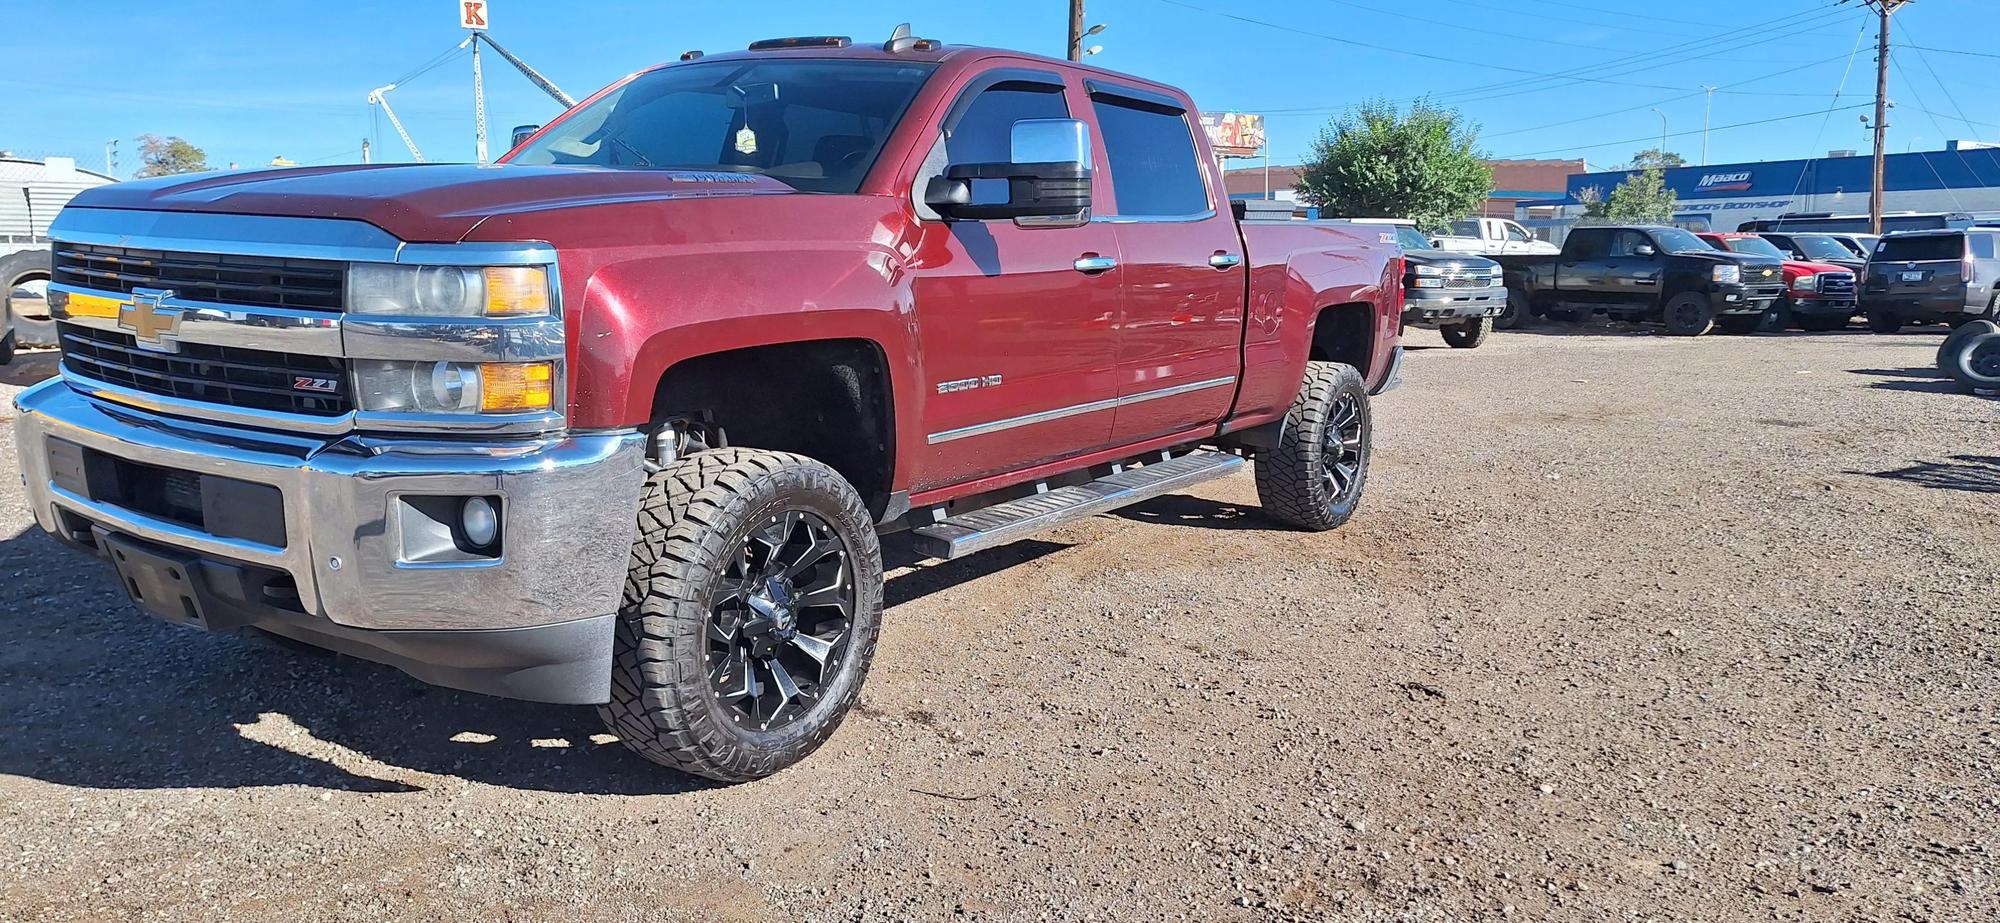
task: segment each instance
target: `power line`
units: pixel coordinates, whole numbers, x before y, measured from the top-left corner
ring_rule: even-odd
[[[1643,103],[1637,105],[1545,124],[1482,135],[1482,140],[1547,129],[1650,108],[1668,103],[1702,95],[1706,91],[1699,90],[1689,93]],[[1728,86],[1738,86],[1776,77],[1839,60],[1842,56],[1835,57],[1800,65],[1738,82]],[[1851,63],[1852,55],[1847,56]]]
[[[1864,19],[1857,33],[1854,46],[1847,58],[1847,62],[1831,102],[1810,146],[1807,151],[1809,159],[1818,148],[1831,119],[1852,69],[1853,62],[1866,39],[1868,23]],[[1792,194],[1796,198],[1804,182],[1806,171],[1802,169],[1796,182]]]
[[[1642,137],[1580,146],[1574,145],[1566,147],[1508,155],[1504,159],[1528,158],[1542,154],[1557,153],[1573,150],[1585,150],[1651,142],[1663,136],[1656,132]],[[1710,131],[1720,131],[1792,120],[1822,114],[1823,110],[1816,109],[1808,112],[1712,127]],[[1702,128],[1668,133],[1665,137],[1677,137],[1702,133]],[[1866,107],[1871,104],[1862,103],[1836,109],[1840,111]]]

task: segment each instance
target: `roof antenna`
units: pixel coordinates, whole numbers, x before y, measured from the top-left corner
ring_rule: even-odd
[[[916,47],[918,40],[912,36],[911,23],[905,22],[895,27],[890,38],[883,46],[884,50],[889,53],[900,53],[908,51]]]

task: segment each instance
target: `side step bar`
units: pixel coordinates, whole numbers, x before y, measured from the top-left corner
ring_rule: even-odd
[[[1241,457],[1212,451],[1197,451],[1186,455],[1123,470],[1099,479],[968,512],[913,530],[913,548],[917,553],[936,558],[951,559],[1010,542],[1057,525],[1116,509],[1236,472],[1246,463]]]

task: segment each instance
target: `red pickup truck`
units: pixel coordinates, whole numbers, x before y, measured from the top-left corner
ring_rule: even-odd
[[[62,376],[18,396],[17,437],[34,515],[48,533],[107,558],[139,608],[205,630],[252,629],[390,664],[430,683],[529,700],[596,704],[623,742],[653,761],[722,780],[760,778],[802,758],[828,737],[857,696],[882,626],[882,534],[907,530],[918,553],[949,558],[1240,469],[1252,457],[1261,502],[1274,519],[1308,530],[1340,526],[1360,500],[1371,447],[1369,396],[1395,381],[1402,274],[1399,250],[1376,229],[1298,222],[1239,223],[1187,95],[1159,83],[1027,54],[943,45],[903,34],[866,48],[843,38],[784,39],[644,70],[598,93],[526,139],[497,165],[375,165],[181,176],[106,186],[80,194],[55,221],[51,308],[61,324]]]

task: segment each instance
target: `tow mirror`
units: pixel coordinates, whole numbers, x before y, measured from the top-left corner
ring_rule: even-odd
[[[1014,219],[1024,227],[1074,226],[1089,221],[1092,181],[1089,129],[1085,123],[1072,119],[1025,119],[1014,122],[1011,131],[1011,156],[1008,162],[953,164],[927,184],[924,202],[946,220]],[[984,193],[990,185],[996,193],[998,183],[980,181],[1005,181],[1007,193],[1004,201],[979,201],[998,197]]]
[[[1651,257],[1657,254],[1657,249],[1650,244],[1640,244],[1634,248],[1635,255],[1642,257]]]
[[[518,147],[542,127],[539,123],[514,126],[511,135],[511,147]]]

